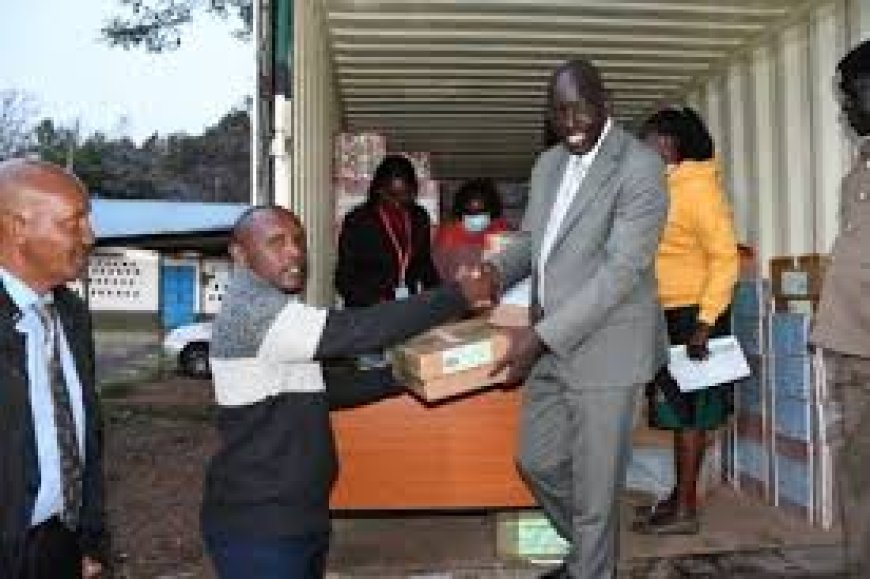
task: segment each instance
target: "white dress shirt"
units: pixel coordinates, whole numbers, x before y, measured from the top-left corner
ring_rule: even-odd
[[[54,407],[47,355],[45,348],[46,330],[34,306],[41,300],[50,299],[50,294],[41,297],[23,282],[0,267],[0,279],[14,304],[21,312],[21,317],[16,326],[17,331],[25,335],[27,360],[26,364],[29,387],[29,398],[33,421],[40,480],[30,524],[36,525],[61,512],[63,501],[60,464],[60,459],[54,413]],[[61,364],[68,389],[81,457],[85,460],[84,437],[84,410],[81,387],[72,355],[62,329],[58,326],[61,360]]]
[[[599,151],[602,142],[612,127],[612,120],[608,118],[594,147],[587,153],[583,155],[570,154],[565,171],[546,226],[538,259],[538,301],[542,304],[545,288],[545,267],[558,233],[565,218],[588,171]]]

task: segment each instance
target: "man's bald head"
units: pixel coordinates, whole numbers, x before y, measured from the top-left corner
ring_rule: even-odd
[[[230,243],[241,243],[249,239],[256,230],[259,222],[266,218],[277,216],[284,216],[294,221],[301,227],[301,222],[295,214],[283,207],[271,205],[256,205],[248,208],[239,216],[234,224],[231,234]]]
[[[276,206],[255,206],[245,211],[237,220],[232,232],[230,243],[230,253],[234,262],[245,267],[270,284],[287,293],[299,293],[304,287],[307,271],[307,252],[304,228],[298,217],[287,209]]]
[[[27,159],[14,159],[0,163],[0,266],[40,293],[77,278],[85,266],[94,238],[88,218],[89,206],[86,188],[78,178],[56,165],[42,161]]]
[[[51,202],[51,198],[63,195],[71,189],[78,189],[82,195],[86,195],[86,187],[77,177],[58,165],[40,160],[18,158],[0,162],[0,213],[19,213],[30,210],[35,206],[46,201]]]
[[[583,156],[593,150],[603,132],[609,113],[608,96],[600,74],[594,65],[586,60],[572,60],[564,63],[555,70],[548,85],[548,121],[551,128],[571,153]]]
[[[556,89],[561,79],[574,84],[579,95],[593,104],[604,106],[608,99],[608,94],[599,71],[590,61],[583,59],[573,59],[563,63],[552,72],[548,86],[548,97],[550,104],[554,100]]]

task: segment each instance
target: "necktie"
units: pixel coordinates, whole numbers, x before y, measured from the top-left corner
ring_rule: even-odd
[[[75,530],[77,526],[82,499],[82,482],[83,468],[69,394],[63,372],[60,354],[59,327],[54,304],[42,302],[35,306],[45,330],[45,338],[44,345],[48,368],[59,452],[63,500],[61,519],[69,528]]]

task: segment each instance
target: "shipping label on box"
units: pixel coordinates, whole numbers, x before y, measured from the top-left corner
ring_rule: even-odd
[[[782,295],[799,296],[809,295],[810,289],[810,280],[809,273],[805,271],[782,271],[780,281],[780,287]]]
[[[506,353],[509,339],[505,331],[494,327],[483,317],[438,327],[414,338],[393,350],[392,355],[394,365],[401,376],[422,380],[426,380],[447,376],[491,363],[499,359]]]
[[[492,343],[488,340],[475,343],[467,344],[448,349],[441,353],[441,365],[443,374],[448,375],[467,370],[494,362]]]
[[[776,297],[784,297],[801,298],[814,297],[820,294],[825,270],[829,262],[829,258],[821,254],[805,254],[807,255],[777,257],[770,260],[770,270],[773,283],[773,292]]]

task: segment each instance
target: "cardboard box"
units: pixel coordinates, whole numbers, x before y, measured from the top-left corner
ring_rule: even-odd
[[[804,314],[792,313],[777,313],[772,316],[770,327],[771,331],[771,346],[772,354],[777,357],[792,356],[809,356],[810,318]]]
[[[488,376],[492,368],[492,364],[486,364],[472,369],[462,371],[455,374],[424,380],[411,377],[404,379],[407,388],[426,402],[434,402],[480,390],[493,385],[504,382],[506,371],[495,377]]]
[[[499,557],[511,559],[528,559],[537,561],[551,559],[555,561],[561,561],[568,552],[570,547],[569,543],[559,536],[543,512],[539,510],[524,510],[496,512],[496,547]]]
[[[812,358],[808,355],[800,356],[783,355],[771,357],[771,364],[773,382],[774,396],[778,398],[794,398],[806,400],[812,400],[814,396],[814,374],[812,366]]]
[[[806,255],[774,257],[770,261],[770,271],[774,298],[816,298],[820,295],[825,271],[830,260],[828,256],[821,254],[804,254]]]
[[[432,175],[432,166],[430,153],[426,152],[400,152],[390,154],[400,154],[409,159],[414,167],[418,180],[423,180],[430,179]]]
[[[386,138],[382,135],[371,133],[354,134],[350,133],[337,134],[334,140],[334,171],[336,176],[341,179],[363,179],[370,178],[386,153]]]
[[[427,401],[436,400],[471,391],[499,382],[499,378],[490,378],[489,373],[494,363],[506,354],[509,343],[508,331],[491,325],[486,318],[476,318],[439,327],[414,338],[392,351],[393,368],[400,380],[405,380],[409,388]]]

